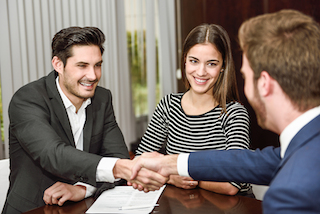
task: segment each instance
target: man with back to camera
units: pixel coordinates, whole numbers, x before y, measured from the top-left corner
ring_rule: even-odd
[[[172,174],[178,174],[182,176],[190,176],[196,180],[225,181],[229,180],[259,184],[270,185],[263,201],[263,214],[310,214],[320,213],[320,163],[320,25],[310,17],[294,10],[283,10],[275,13],[261,15],[250,19],[244,22],[239,29],[239,39],[241,48],[243,52],[243,59],[241,72],[245,81],[244,90],[246,96],[256,113],[259,125],[280,135],[280,148],[267,147],[261,150],[252,151],[248,150],[210,151],[160,157],[156,154],[145,154],[133,168],[133,179],[141,167],[151,169],[165,176]]]
[[[97,28],[91,27],[70,27],[57,32],[52,41],[52,63],[54,70],[49,75],[22,87],[14,95],[9,106],[10,125],[9,129],[10,135],[9,151],[10,157],[10,186],[2,213],[20,213],[47,204],[55,204],[62,205],[66,200],[78,201],[93,194],[96,190],[97,182],[105,182],[114,183],[116,179],[121,178],[129,180],[134,161],[126,160],[130,157],[122,135],[115,119],[112,103],[111,91],[97,86],[101,76],[102,55],[104,50],[103,44],[105,40],[104,34]],[[144,191],[159,189],[165,183],[167,178],[145,170],[134,182],[142,186]]]

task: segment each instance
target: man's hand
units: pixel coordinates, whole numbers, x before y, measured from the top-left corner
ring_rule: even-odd
[[[169,177],[171,175],[176,175],[178,174],[177,167],[177,161],[178,155],[164,155],[166,156],[159,155],[159,153],[154,152],[152,153],[144,153],[139,157],[135,163],[135,164],[132,169],[132,174],[130,179],[135,179],[138,174],[143,168],[151,170],[160,174],[165,177]]]
[[[85,198],[86,191],[86,187],[82,186],[75,186],[73,185],[60,182],[56,182],[56,183],[47,189],[45,190],[44,194],[43,199],[45,203],[50,205],[57,204],[61,207],[67,200],[74,201],[79,201]]]
[[[136,174],[135,178],[131,179],[131,175],[133,166],[134,166],[139,159],[141,157],[138,157],[133,160],[121,159],[117,161],[114,167],[113,172],[115,178],[122,178],[127,180],[128,181],[128,185],[132,185],[135,188],[145,192],[151,191],[158,190],[167,182],[168,178],[148,169],[142,169]]]
[[[171,175],[169,180],[168,183],[180,188],[187,189],[193,189],[197,187],[198,183],[198,181],[194,181],[191,177],[185,177],[177,175]]]

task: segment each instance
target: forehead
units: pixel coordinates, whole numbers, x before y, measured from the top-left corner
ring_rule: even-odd
[[[95,45],[76,45],[72,47],[71,48],[71,57],[67,59],[78,61],[91,62],[96,62],[101,61],[102,57],[101,52],[99,47]]]
[[[207,56],[214,57],[222,57],[221,54],[213,44],[209,43],[206,43],[202,44],[197,44],[195,45],[188,51],[187,56],[194,55],[203,56],[203,57]]]

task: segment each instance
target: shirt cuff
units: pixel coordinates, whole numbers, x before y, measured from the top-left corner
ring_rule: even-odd
[[[78,186],[82,186],[86,187],[86,191],[85,198],[92,196],[95,192],[97,188],[88,184],[80,182],[77,182],[77,183],[73,185]]]
[[[115,165],[116,161],[120,158],[103,157],[100,161],[97,167],[96,177],[96,181],[99,182],[107,182],[114,183],[115,181],[115,179],[113,173],[113,169]]]
[[[189,173],[188,172],[188,163],[189,153],[182,153],[178,155],[177,163],[177,167],[178,173],[180,176],[190,177]]]

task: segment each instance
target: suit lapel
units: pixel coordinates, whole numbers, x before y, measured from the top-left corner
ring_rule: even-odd
[[[93,117],[92,102],[91,104],[87,106],[86,111],[86,120],[83,131],[83,151],[89,152],[91,136],[92,134]]]
[[[315,136],[320,134],[320,115],[319,115],[302,128],[294,137],[291,141],[285,153],[284,157],[280,163],[278,168],[275,173],[277,173],[280,169],[286,162],[296,151],[307,143]]]
[[[52,71],[48,76],[46,80],[46,84],[48,89],[48,95],[51,100],[53,110],[60,122],[68,138],[71,145],[75,147],[74,139],[73,136],[70,123],[68,117],[66,110],[56,86],[55,80],[57,76],[55,71]]]

